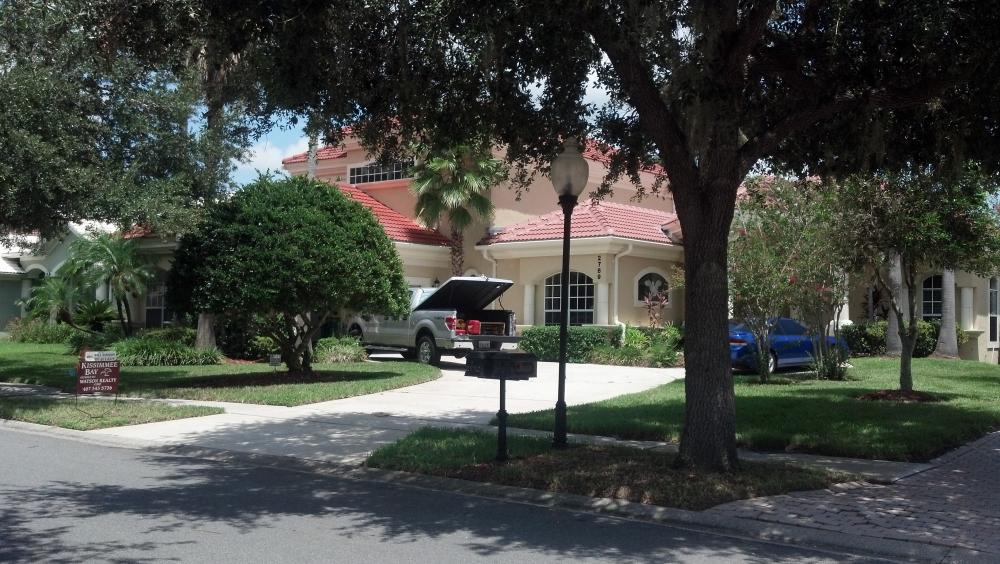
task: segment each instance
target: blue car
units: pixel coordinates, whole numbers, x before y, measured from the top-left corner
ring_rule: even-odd
[[[770,350],[769,363],[770,372],[774,372],[779,368],[811,365],[813,361],[813,339],[803,325],[793,319],[785,318],[776,318],[771,320],[772,326],[769,349]],[[744,324],[734,320],[729,323],[729,339],[732,365],[734,369],[757,370],[756,343],[754,336]],[[849,350],[845,342],[831,336],[827,337],[829,345],[840,350],[843,360],[849,356]]]

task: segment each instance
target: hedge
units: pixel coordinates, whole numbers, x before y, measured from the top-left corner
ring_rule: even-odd
[[[616,326],[573,326],[568,328],[567,355],[567,361],[573,363],[588,363],[592,350],[603,345],[610,346],[617,345],[621,329]],[[553,362],[558,361],[559,345],[559,326],[534,326],[524,330],[519,346],[523,350],[532,353],[541,361]]]
[[[844,326],[840,329],[840,333],[850,349],[852,356],[880,356],[886,354],[886,346],[887,321],[864,321]],[[913,356],[918,358],[930,356],[935,350],[940,329],[940,321],[917,321],[918,334]],[[960,346],[969,339],[963,330],[958,329],[957,339]]]

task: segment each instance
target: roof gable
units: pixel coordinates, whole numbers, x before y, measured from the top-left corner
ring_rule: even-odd
[[[615,237],[666,244],[682,244],[682,234],[676,214],[641,207],[602,201],[584,201],[574,209],[572,217],[571,238]],[[562,239],[564,215],[561,210],[556,210],[529,221],[509,227],[503,231],[483,239],[479,244],[487,244]]]

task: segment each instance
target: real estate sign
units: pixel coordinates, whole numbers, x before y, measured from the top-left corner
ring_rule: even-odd
[[[77,394],[110,393],[117,393],[120,377],[120,366],[115,351],[85,351],[77,367]]]

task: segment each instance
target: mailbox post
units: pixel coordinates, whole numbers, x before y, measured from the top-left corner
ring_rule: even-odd
[[[537,375],[537,358],[533,355],[525,353],[502,351],[471,351],[466,358],[466,376],[499,380],[500,390],[499,410],[497,414],[498,430],[497,451],[496,460],[501,462],[508,461],[507,435],[506,380],[527,380]]]

